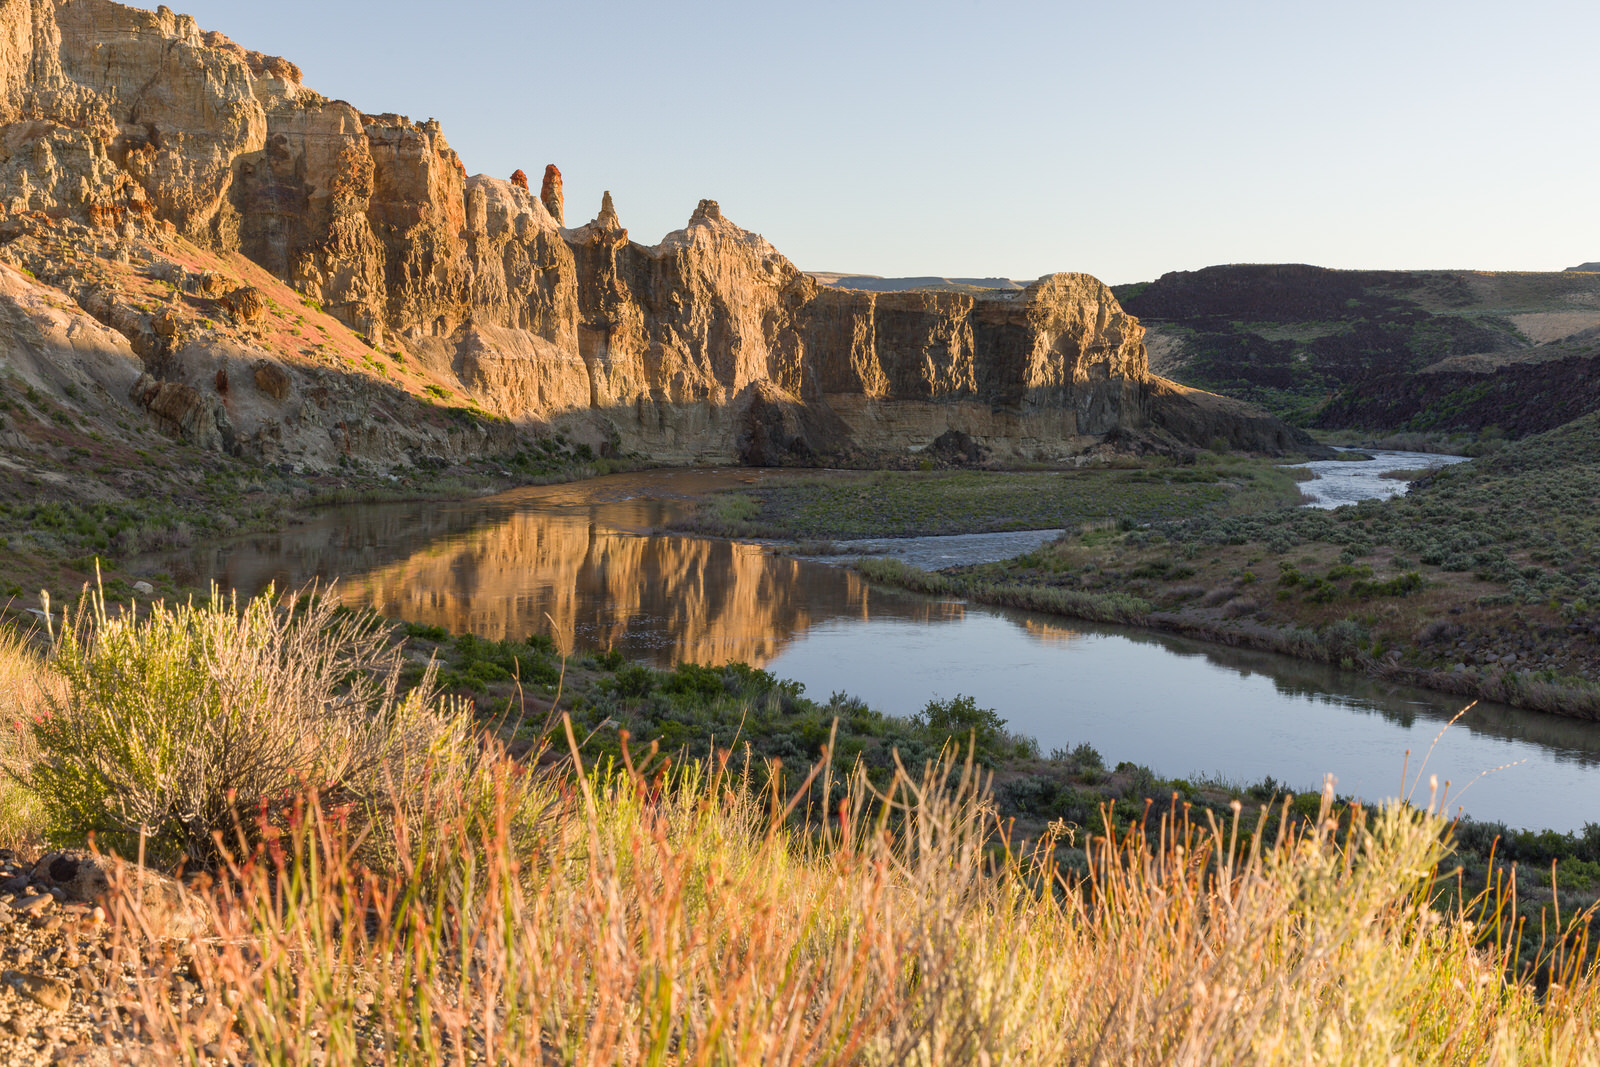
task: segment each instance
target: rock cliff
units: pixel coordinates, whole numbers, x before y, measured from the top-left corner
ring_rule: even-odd
[[[318,465],[340,460],[394,463],[461,449],[514,447],[519,434],[558,431],[600,449],[637,451],[668,461],[810,462],[822,457],[903,458],[954,431],[997,460],[1058,460],[1113,438],[1166,447],[1197,440],[1191,418],[1163,415],[1175,393],[1149,374],[1142,328],[1093,277],[1057,273],[1011,293],[875,292],[824,288],[706,199],[682,228],[653,246],[631,240],[608,193],[593,222],[565,229],[560,170],[548,165],[537,196],[520,169],[509,180],[470,175],[435,121],[364,112],[306,89],[295,64],[245,49],[162,6],[154,14],[102,0],[0,0],[0,258],[21,272],[0,288],[7,310],[43,299],[63,316],[103,323],[91,332],[105,401],[144,412],[172,433],[246,455]],[[1281,449],[1293,437],[1253,413],[1220,432],[1241,447]],[[14,372],[42,384],[36,354]]]

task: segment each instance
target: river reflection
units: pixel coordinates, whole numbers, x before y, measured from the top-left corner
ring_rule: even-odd
[[[167,569],[182,582],[212,581],[253,595],[274,582],[280,589],[336,580],[343,603],[371,607],[386,616],[499,639],[549,633],[563,651],[618,649],[630,658],[670,666],[679,662],[767,664],[795,637],[824,619],[892,617],[922,623],[961,615],[960,606],[873,589],[852,570],[770,552],[760,544],[649,534],[682,512],[686,495],[750,481],[747,472],[659,472],[509,493],[484,501],[337,508],[283,532],[250,536],[193,551],[147,558],[142,570]]]
[[[775,554],[760,545],[653,534],[700,492],[786,475],[743,471],[653,472],[516,492],[478,501],[341,507],[287,530],[141,561],[144,574],[165,570],[187,582],[215,581],[245,593],[336,580],[345,603],[371,606],[385,615],[495,638],[551,633],[564,651],[616,648],[631,658],[655,663],[744,661],[803,682],[815,697],[845,691],[886,712],[909,715],[932,698],[971,694],[1049,750],[1089,741],[1111,761],[1134,760],[1167,775],[1214,774],[1249,783],[1269,774],[1303,789],[1334,773],[1342,790],[1375,799],[1397,793],[1406,750],[1414,767],[1461,702],[1438,694],[1385,685],[1363,675],[1277,656],[1035,614],[1007,612],[871,586],[845,567]],[[1474,784],[1464,799],[1469,813],[1521,825],[1571,829],[1600,816],[1600,725],[1480,704],[1442,738],[1428,768],[1459,788],[1495,766],[1513,765]],[[948,538],[927,550],[951,552]]]

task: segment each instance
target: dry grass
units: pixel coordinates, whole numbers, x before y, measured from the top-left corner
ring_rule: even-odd
[[[38,754],[30,725],[43,716],[51,699],[59,699],[64,691],[60,677],[44,669],[42,655],[23,633],[11,628],[0,627],[0,848],[28,850],[42,843],[45,823],[43,803],[36,794],[20,785],[13,776],[33,764]]]
[[[144,972],[138,1014],[166,1062],[196,1062],[202,1047],[242,1061],[302,1064],[572,1063],[577,1064],[1574,1063],[1594,1056],[1599,987],[1581,954],[1561,962],[1547,996],[1505,980],[1508,958],[1480,945],[1470,922],[1431,910],[1424,888],[1444,851],[1437,817],[1399,806],[1264,842],[1172,812],[1155,833],[1089,841],[1090,876],[1071,886],[1055,879],[1047,845],[1023,854],[1005,848],[972,767],[946,764],[877,792],[857,776],[826,820],[815,811],[807,829],[773,816],[778,801],[753,794],[744,778],[692,767],[675,778],[622,772],[533,778],[508,761],[481,770],[494,802],[464,819],[458,805],[440,804],[442,848],[390,877],[363,867],[345,828],[313,797],[282,838],[231,864],[215,889],[220,925],[186,967],[212,1007],[175,1013],[168,996],[180,973],[130,936],[120,950]],[[121,929],[133,929],[136,902],[124,894],[111,910]]]

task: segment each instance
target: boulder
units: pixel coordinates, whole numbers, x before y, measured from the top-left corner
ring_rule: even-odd
[[[286,398],[290,392],[291,380],[287,372],[277,364],[266,360],[262,360],[253,365],[253,379],[256,386],[263,394],[280,401]]]
[[[938,436],[929,446],[927,451],[933,457],[953,465],[974,465],[985,461],[989,456],[988,450],[968,434],[957,429],[950,429]]]
[[[134,402],[148,411],[163,431],[186,440],[202,448],[225,450],[232,444],[232,428],[216,399],[204,396],[194,387],[182,382],[158,379],[146,372],[134,383],[129,395]]]
[[[222,297],[220,303],[237,323],[248,324],[260,318],[266,308],[265,299],[259,289],[247,286],[236,289]]]

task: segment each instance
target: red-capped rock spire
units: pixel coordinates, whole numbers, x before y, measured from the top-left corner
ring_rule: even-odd
[[[559,225],[564,225],[562,179],[560,170],[553,163],[546,166],[541,188],[540,199],[548,211]]]

